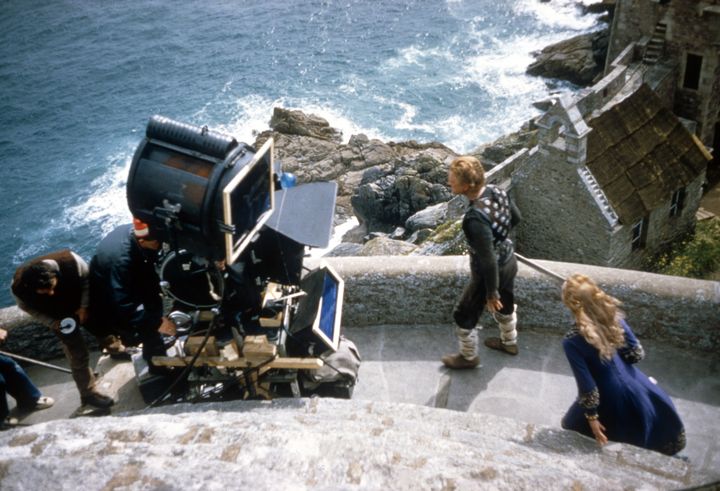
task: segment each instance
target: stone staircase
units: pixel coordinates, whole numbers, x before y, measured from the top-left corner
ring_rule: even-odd
[[[655,65],[660,59],[663,53],[665,45],[665,39],[667,28],[667,23],[661,21],[656,24],[653,34],[646,47],[643,57],[643,63],[647,65]]]

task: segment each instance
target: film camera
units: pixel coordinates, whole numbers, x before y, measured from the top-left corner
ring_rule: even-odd
[[[340,335],[344,284],[342,278],[326,263],[310,271],[303,265],[306,247],[326,247],[331,236],[337,184],[324,181],[294,186],[294,176],[284,173],[273,159],[273,140],[269,138],[259,150],[239,142],[232,136],[153,115],[133,158],[127,184],[127,198],[131,214],[148,224],[163,245],[157,268],[168,317],[176,324],[177,334],[166,340],[167,356],[153,358],[153,365],[167,367],[172,377],[151,377],[140,356],[133,360],[145,401],[214,400],[308,395],[313,393],[350,398],[359,365],[359,356],[352,342]]]

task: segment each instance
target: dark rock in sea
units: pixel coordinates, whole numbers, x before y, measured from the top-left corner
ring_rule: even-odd
[[[586,34],[582,34],[549,46],[535,54],[537,60],[527,68],[527,73],[532,75],[565,80],[581,86],[587,86],[591,84],[598,74],[602,73],[608,46],[609,28]]]
[[[406,225],[406,220],[415,213],[429,206],[446,201],[452,196],[444,184],[446,179],[447,165],[444,161],[438,161],[433,165],[442,172],[433,170],[425,173],[419,172],[417,167],[412,166],[418,162],[414,160],[407,161],[402,160],[385,175],[374,181],[361,184],[351,198],[351,203],[359,220],[368,223],[369,230],[381,230],[389,232],[398,226]]]
[[[482,145],[473,150],[471,154],[479,158],[483,164],[484,167],[487,171],[502,162],[523,148],[531,148],[537,144],[537,129],[532,121],[523,125],[521,129],[515,132],[502,136],[490,143]]]
[[[604,0],[588,5],[579,2],[578,6],[582,9],[583,14],[596,14],[601,13],[608,14],[608,18],[611,19],[615,9],[616,4],[616,0]]]
[[[339,132],[329,127],[328,122],[318,116],[306,116],[300,111],[291,111],[275,109],[270,130],[258,135],[255,142],[256,149],[271,136],[275,139],[275,158],[282,162],[283,171],[295,173],[299,183],[319,181],[334,181],[338,183],[337,214],[341,219],[355,215],[362,221],[366,216],[372,225],[366,229],[388,231],[395,227],[404,225],[404,221],[415,212],[427,206],[447,199],[449,195],[445,185],[447,164],[456,154],[450,149],[439,143],[420,144],[414,141],[395,143],[386,143],[361,134],[351,136],[347,144],[340,143],[338,138]],[[350,199],[356,194],[360,209],[352,209],[356,205]],[[363,197],[382,200],[374,204],[367,203]]]
[[[282,162],[283,171],[295,173],[299,183],[328,180],[338,182],[336,214],[339,221],[355,215],[361,223],[343,236],[342,242],[355,244],[374,243],[362,249],[362,255],[376,254],[380,251],[397,250],[397,254],[406,254],[412,251],[427,238],[432,238],[448,221],[453,222],[462,216],[464,208],[454,199],[446,185],[448,165],[458,154],[440,143],[420,143],[413,141],[385,143],[362,134],[351,136],[346,144],[337,142],[339,132],[329,127],[326,121],[316,116],[306,116],[302,112],[277,109],[271,122],[271,130],[258,135],[255,142],[256,149],[271,136],[275,139],[275,158]],[[502,137],[491,144],[484,145],[471,153],[480,157],[487,170],[521,149],[532,147],[536,141],[536,130],[531,121],[517,132]],[[447,236],[442,236],[443,245],[423,246],[428,251],[457,250]],[[355,246],[341,245],[330,255],[343,255],[360,253]],[[396,244],[406,238],[405,247]]]
[[[307,115],[301,111],[297,110],[290,110],[278,107],[275,107],[270,122],[270,127],[276,131],[290,135],[307,136],[332,141],[338,143],[342,142],[342,133],[331,127],[325,119],[312,115]]]

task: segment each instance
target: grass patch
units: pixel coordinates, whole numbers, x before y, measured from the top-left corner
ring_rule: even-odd
[[[468,251],[462,228],[462,219],[454,221],[450,220],[437,227],[432,235],[427,238],[423,243],[432,243],[440,245],[442,250],[438,255],[465,255]]]
[[[698,222],[694,234],[673,247],[669,252],[661,254],[657,259],[656,270],[663,274],[701,279],[717,279],[720,275],[720,218],[715,218]]]

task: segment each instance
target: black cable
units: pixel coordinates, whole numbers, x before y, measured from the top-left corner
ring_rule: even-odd
[[[145,409],[148,409],[155,406],[167,396],[178,384],[182,380],[188,376],[190,370],[194,365],[206,345],[210,335],[216,324],[216,319],[218,315],[217,313],[213,318],[204,338],[202,342],[189,364],[185,366],[183,370],[168,388],[157,398],[148,405]]]

